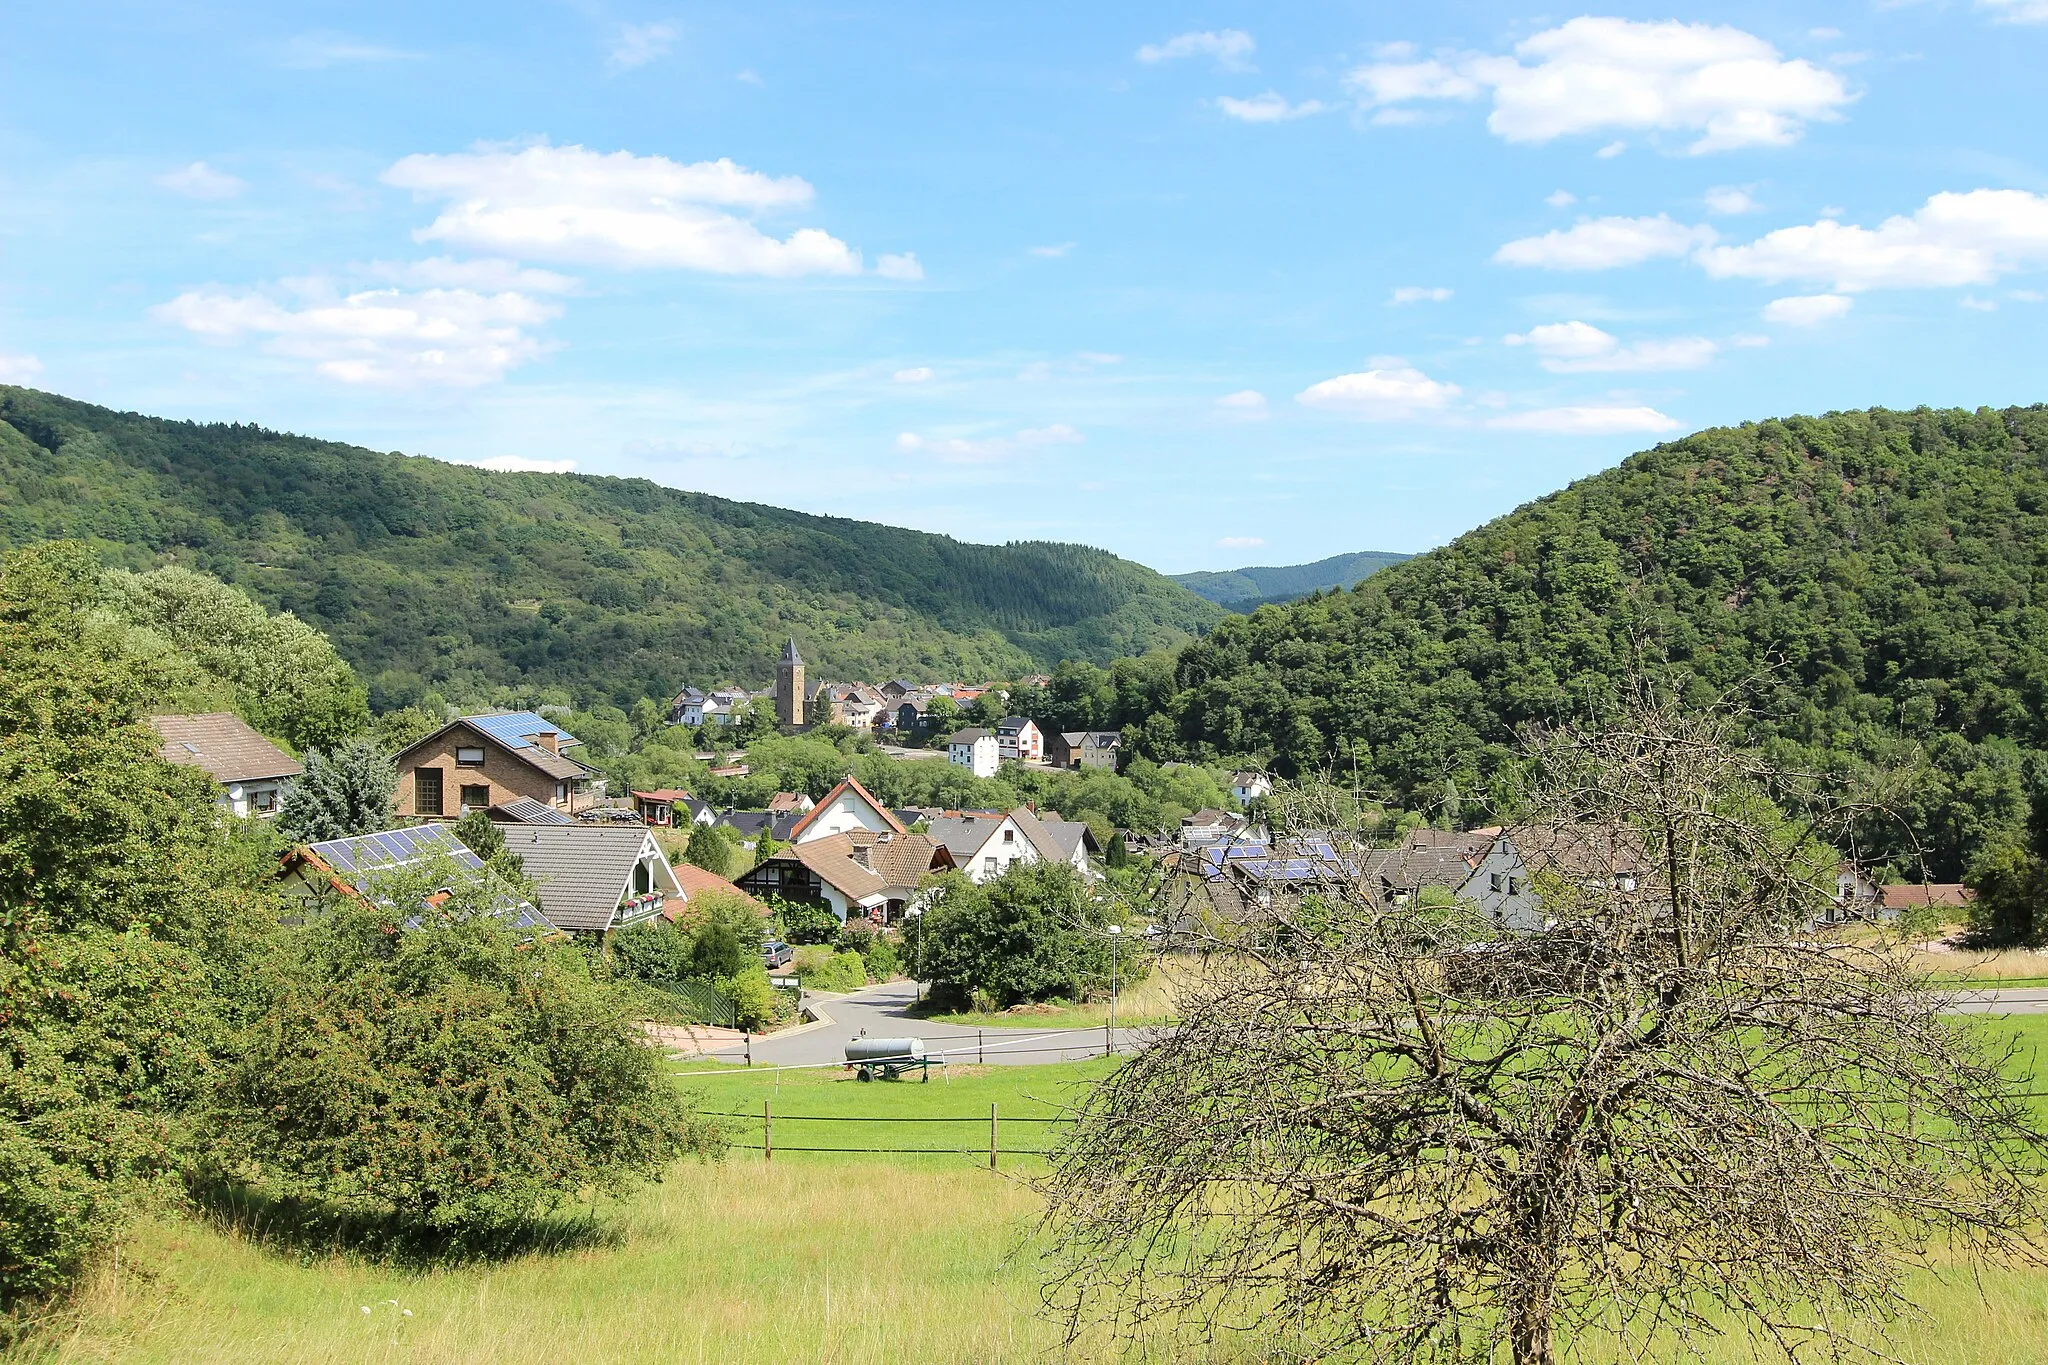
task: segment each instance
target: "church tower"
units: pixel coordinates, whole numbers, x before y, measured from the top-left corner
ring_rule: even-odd
[[[802,728],[807,722],[807,703],[805,666],[792,636],[788,642],[778,663],[776,695],[777,714],[781,725],[787,728]]]

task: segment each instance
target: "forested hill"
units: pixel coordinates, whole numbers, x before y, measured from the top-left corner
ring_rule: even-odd
[[[1756,719],[1757,734],[1797,763],[1917,767],[1900,798],[1907,824],[1927,846],[1936,879],[1954,879],[1978,849],[2024,817],[2026,792],[2048,768],[2048,407],[2004,410],[1850,412],[1707,430],[1644,452],[1344,592],[1230,619],[1180,654],[1174,699],[1145,723],[1139,746],[1158,757],[1270,755],[1283,770],[1338,769],[1412,802],[1478,820],[1521,726],[1599,707],[1641,653],[1664,657],[1716,688],[1776,664]],[[1905,841],[1897,829],[1881,836],[1904,862]]]
[[[986,547],[920,532],[741,503],[635,480],[579,475],[497,473],[235,425],[196,425],[116,412],[33,390],[0,385],[0,546],[63,536],[90,541],[110,564],[137,568],[173,561],[203,569],[319,626],[363,675],[379,708],[406,703],[427,687],[474,697],[495,684],[566,686],[580,704],[666,694],[684,683],[767,682],[784,638],[796,636],[816,678],[1000,677],[1070,658],[1100,661],[1186,640],[1225,613],[1152,570],[1091,547],[1035,542]]]
[[[1200,596],[1236,612],[1248,613],[1263,605],[1289,601],[1312,593],[1337,588],[1349,588],[1373,573],[1411,557],[1397,552],[1364,551],[1337,555],[1308,564],[1284,566],[1251,566],[1229,571],[1207,571],[1172,575],[1173,579]]]

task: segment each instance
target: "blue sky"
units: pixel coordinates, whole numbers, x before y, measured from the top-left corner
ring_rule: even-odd
[[[1545,12],[1496,4],[1088,5],[237,5],[25,6],[0,49],[0,376],[128,410],[263,425],[447,459],[644,476],[673,486],[993,540],[1048,537],[1097,543],[1166,570],[1299,561],[1359,548],[1421,550],[1670,434],[1747,418],[1871,405],[1998,405],[2046,400],[2048,0],[1863,5],[1731,4]]]

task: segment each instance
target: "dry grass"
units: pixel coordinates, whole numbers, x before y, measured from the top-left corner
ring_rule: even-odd
[[[1143,978],[1119,991],[1116,1010],[1118,1027],[1168,1024],[1178,1017],[1180,989],[1203,970],[1196,960],[1165,959]],[[1099,1027],[1107,1023],[1110,1004],[1106,999],[1073,1005],[1030,1006],[984,1013],[970,1012],[930,1016],[938,1021],[970,1026],[1038,1028],[1043,1029]]]

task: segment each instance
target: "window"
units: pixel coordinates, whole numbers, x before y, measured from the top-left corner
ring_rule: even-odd
[[[1006,844],[1014,844],[1016,835],[1015,828],[1005,828],[1003,832],[1003,842]]]
[[[988,856],[983,859],[983,872],[989,874],[994,874],[997,870],[998,859],[994,856]]]
[[[1492,873],[1490,877],[1490,889],[1493,894],[1500,894],[1504,892],[1507,878],[1501,873]]]
[[[633,887],[636,895],[648,893],[652,887],[652,880],[651,871],[647,863],[642,862],[635,865],[633,877]]]
[[[1521,878],[1509,877],[1507,883],[1507,887],[1509,896],[1518,896],[1522,894],[1523,882]]]
[[[443,815],[443,775],[441,770],[436,768],[417,768],[413,774],[414,794],[414,815]]]
[[[554,803],[559,804],[567,800],[567,782],[556,782],[554,792]]]
[[[482,767],[485,762],[485,750],[481,747],[462,746],[456,749],[456,760],[458,765],[468,767]]]
[[[463,784],[460,790],[460,801],[461,811],[466,814],[473,810],[488,808],[491,803],[491,790],[489,784]]]

